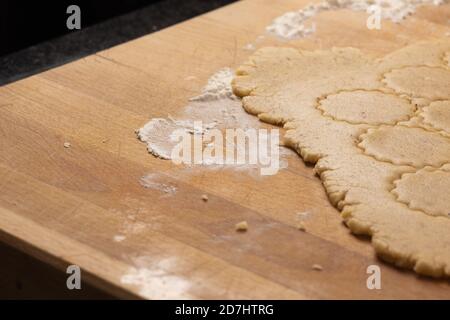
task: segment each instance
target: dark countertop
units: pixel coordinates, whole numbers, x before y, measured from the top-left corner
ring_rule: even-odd
[[[30,47],[5,56],[0,57],[0,86],[72,61],[119,44],[159,30],[230,3],[237,0],[165,0],[132,12],[68,34]]]

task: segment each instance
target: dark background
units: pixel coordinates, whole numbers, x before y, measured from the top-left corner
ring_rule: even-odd
[[[162,0],[111,0],[71,1],[63,0],[51,1],[0,0],[0,40],[1,38],[0,56],[29,46],[64,34],[70,32],[76,32],[67,29],[66,25],[66,21],[69,16],[66,12],[67,7],[72,4],[80,5],[82,28],[83,28],[105,20],[143,7],[160,1]]]
[[[73,1],[61,0],[0,0],[0,86],[58,66],[111,47],[151,33],[231,3],[237,0],[89,0]],[[67,18],[71,15],[66,13],[68,5],[79,5],[81,13],[81,30],[68,30],[66,26]]]

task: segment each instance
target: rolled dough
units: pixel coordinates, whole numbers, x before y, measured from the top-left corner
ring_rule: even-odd
[[[305,161],[314,163],[331,202],[339,209],[346,224],[353,233],[370,235],[377,254],[382,258],[399,266],[414,269],[417,273],[437,277],[450,276],[450,124],[448,120],[450,94],[449,39],[438,39],[406,47],[379,59],[374,59],[353,48],[334,48],[330,50],[304,51],[291,48],[262,48],[237,70],[233,85],[234,93],[242,98],[242,104],[246,111],[257,116],[263,121],[284,126],[287,130],[284,142],[298,152]]]
[[[423,108],[422,116],[424,120],[424,123],[431,125],[434,128],[438,130],[443,130],[450,134],[450,100],[445,100],[443,101],[439,101],[433,102],[428,106]]]

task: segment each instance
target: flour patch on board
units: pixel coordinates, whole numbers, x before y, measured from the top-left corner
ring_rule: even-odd
[[[258,129],[262,128],[262,123],[247,113],[241,106],[241,101],[233,93],[231,85],[234,73],[230,68],[223,68],[211,76],[199,95],[190,99],[188,105],[184,107],[178,115],[165,118],[154,118],[137,131],[138,138],[147,144],[148,151],[156,157],[167,160],[172,160],[172,152],[179,142],[179,131],[184,132],[192,136],[192,140],[195,136],[205,138],[211,130],[217,129],[223,132],[229,129]],[[228,162],[218,162],[206,156],[202,158],[202,162],[187,166],[191,169],[195,167],[214,169],[230,169],[248,172],[252,175],[254,170],[261,168],[261,163],[267,163],[264,158],[258,164],[236,164]],[[287,157],[292,154],[288,149],[280,146],[280,170],[287,167]],[[147,183],[140,182],[146,188],[159,189],[168,194],[175,194],[176,191],[172,192],[164,186],[149,182],[147,177]],[[258,153],[254,146],[249,146],[248,153],[253,154]],[[226,141],[227,147],[238,148],[237,144]],[[204,141],[204,148],[211,147],[211,141]]]
[[[140,182],[141,184],[144,188],[156,190],[162,193],[162,196],[172,196],[176,194],[178,190],[178,187],[172,184],[170,184],[166,182],[161,181],[162,178],[157,174],[153,173],[149,174],[148,174],[141,177]]]
[[[192,298],[188,292],[191,286],[191,284],[189,280],[171,273],[170,269],[175,268],[177,263],[176,258],[171,258],[161,259],[156,262],[149,257],[142,256],[135,259],[133,263],[135,266],[130,268],[120,279],[121,283],[131,285],[138,287],[140,295],[147,299],[187,299]]]

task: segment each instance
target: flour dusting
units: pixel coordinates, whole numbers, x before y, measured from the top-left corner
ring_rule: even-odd
[[[148,151],[156,157],[168,160],[172,159],[171,153],[179,142],[178,132],[181,130],[189,134],[194,138],[195,136],[205,138],[201,147],[203,150],[214,149],[214,145],[207,137],[209,132],[213,129],[217,129],[223,132],[229,129],[258,129],[262,127],[262,123],[257,118],[246,113],[242,106],[240,99],[233,94],[231,83],[235,73],[229,68],[223,68],[211,76],[199,95],[190,99],[188,104],[178,115],[152,119],[142,128],[137,131],[138,138],[147,144]],[[233,164],[229,162],[218,162],[215,157],[203,157],[201,163],[196,166],[212,168],[229,168],[251,170],[260,168],[262,163],[268,163],[269,158],[266,154],[266,158],[262,157],[260,163]],[[157,184],[144,178],[140,183],[147,188],[158,189],[168,194],[174,194],[177,190],[169,190],[165,186]],[[284,158],[291,154],[286,148],[280,146],[280,168],[287,168],[287,162]],[[227,148],[239,148],[234,142],[225,141],[223,145]],[[249,148],[250,156],[259,155],[258,150]],[[270,143],[263,136],[259,142],[266,145]]]
[[[160,177],[156,174],[148,174],[144,176],[142,176],[140,181],[142,186],[146,187],[145,188],[157,190],[163,193],[163,195],[170,196],[175,195],[178,189],[176,186],[158,181]]]
[[[121,242],[125,240],[126,238],[127,237],[121,234],[118,235],[115,235],[113,238],[114,241],[117,242]]]
[[[167,142],[167,137],[175,130],[177,129],[177,126],[168,119],[160,118],[154,118],[146,124],[143,128],[139,129],[138,134],[138,138],[142,141],[147,143],[147,147],[148,151],[156,157],[163,159],[169,160],[170,158],[171,150],[176,143],[170,144],[170,140]],[[165,143],[158,143],[163,142]]]
[[[257,50],[256,49],[256,48],[255,44],[251,43],[246,44],[243,48],[246,50],[251,51]]]
[[[265,28],[267,32],[282,39],[289,40],[302,38],[315,32],[316,27],[314,23],[310,23],[310,20],[319,13],[325,11],[344,9],[349,9],[355,11],[362,11],[366,12],[373,6],[377,6],[380,10],[380,17],[397,23],[414,13],[417,7],[428,4],[439,5],[446,3],[448,0],[325,0],[318,3],[310,4],[301,10],[288,12],[276,18],[270,25]]]
[[[139,292],[144,298],[151,299],[188,299],[192,297],[187,293],[191,286],[190,282],[188,280],[170,273],[168,270],[176,267],[176,258],[171,258],[163,259],[155,263],[148,257],[140,257],[133,262],[138,266],[130,268],[126,274],[121,277],[121,283],[137,286],[139,288]]]
[[[206,86],[202,89],[202,93],[198,96],[191,98],[190,101],[208,101],[220,99],[222,98],[237,99],[237,98],[233,93],[231,85],[231,82],[234,76],[233,71],[229,68],[223,68],[214,74],[208,81]]]

